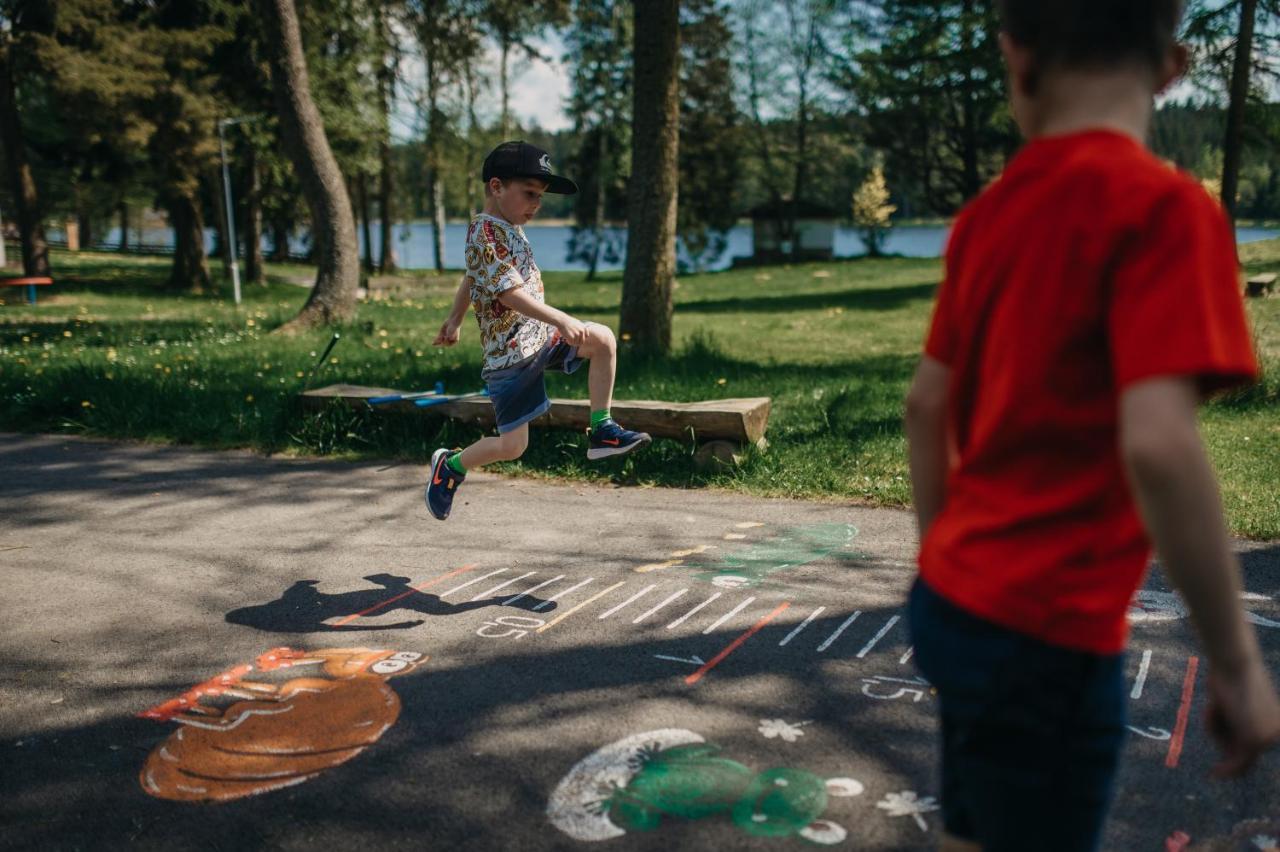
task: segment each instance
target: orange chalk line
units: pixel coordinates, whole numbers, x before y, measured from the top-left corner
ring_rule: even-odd
[[[471,564],[453,570],[416,587],[411,587],[409,591],[404,592],[364,610],[344,617],[329,626],[336,627],[345,625],[371,613],[386,607],[404,598],[422,591],[440,582],[463,573],[473,570],[478,566]]]
[[[1174,768],[1178,765],[1188,721],[1198,665],[1198,658],[1193,656],[1188,659],[1187,669],[1184,679],[1180,706],[1176,718],[1175,730],[1171,739],[1165,765],[1170,768]]]
[[[624,584],[628,581],[620,581],[612,586],[608,587],[571,608],[540,627],[535,632],[541,633],[562,621],[579,610]]]
[[[685,679],[688,686],[696,683],[708,672],[722,661],[768,623],[779,615],[791,605],[788,600],[780,604],[770,613],[757,622],[709,661]]]

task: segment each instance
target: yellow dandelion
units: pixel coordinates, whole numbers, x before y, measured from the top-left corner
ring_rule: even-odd
[[[253,403],[254,401],[254,396],[251,394],[247,395],[246,394],[245,401],[248,403]]]

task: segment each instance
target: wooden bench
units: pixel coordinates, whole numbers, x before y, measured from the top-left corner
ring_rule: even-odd
[[[1250,277],[1246,281],[1246,295],[1250,297],[1264,297],[1272,294],[1275,290],[1276,283],[1279,276],[1275,273],[1265,273]]]
[[[10,278],[0,278],[0,284],[7,286],[26,286],[28,289],[28,299],[29,303],[34,305],[36,302],[36,286],[46,286],[54,284],[52,278],[48,277],[12,277]]]
[[[699,443],[728,442],[741,446],[753,445],[763,447],[771,401],[768,397],[713,400],[693,403],[615,400],[611,407],[612,414],[629,429],[647,432],[654,436]],[[494,426],[494,411],[490,399],[480,397],[453,401],[424,408],[416,407],[411,400],[377,406],[378,410],[405,412],[435,413],[484,427]],[[318,410],[337,398],[354,408],[366,408],[368,398],[405,393],[392,389],[337,384],[304,392],[301,397],[305,406]],[[531,423],[534,427],[584,431],[590,423],[590,403],[585,400],[552,399],[551,410]]]

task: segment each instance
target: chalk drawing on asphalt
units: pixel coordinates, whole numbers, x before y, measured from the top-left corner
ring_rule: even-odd
[[[841,843],[848,835],[843,826],[823,817],[832,798],[861,795],[863,786],[851,778],[826,779],[803,769],[773,768],[758,773],[743,764],[722,756],[721,749],[690,730],[663,729],[631,735],[601,748],[579,762],[563,777],[548,800],[547,815],[554,826],[577,841],[603,841],[625,835],[629,831],[643,832],[657,830],[667,819],[695,821],[725,816],[739,831],[754,837],[799,836],[819,844]]]
[[[400,699],[386,683],[389,678],[411,672],[426,659],[420,653],[351,648],[310,651],[277,648],[260,655],[252,665],[241,665],[199,684],[183,694],[139,714],[143,718],[179,724],[176,730],[151,751],[138,777],[144,791],[157,798],[189,802],[223,802],[300,784],[358,755],[390,729],[400,714]]]

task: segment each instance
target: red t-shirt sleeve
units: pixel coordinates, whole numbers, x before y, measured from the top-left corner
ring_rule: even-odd
[[[1117,389],[1154,376],[1196,376],[1206,392],[1255,380],[1259,371],[1243,306],[1235,242],[1229,222],[1218,204],[1200,187],[1188,181],[1161,198],[1153,207],[1145,226],[1122,247],[1114,267],[1108,325],[1114,379]]]

